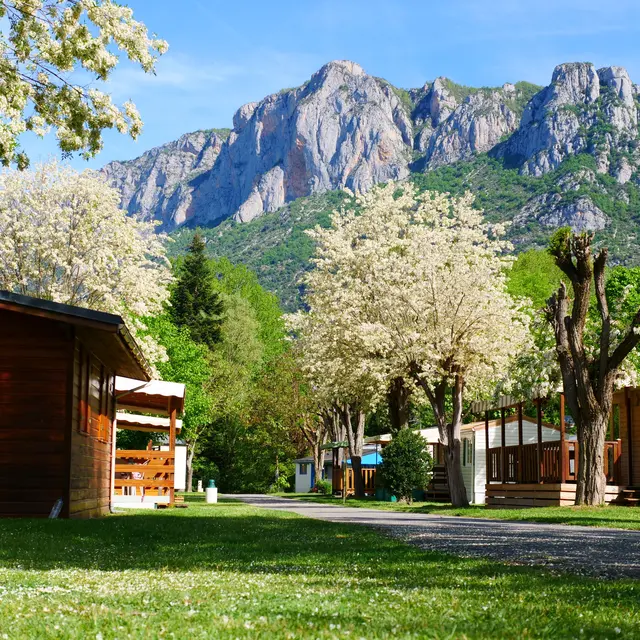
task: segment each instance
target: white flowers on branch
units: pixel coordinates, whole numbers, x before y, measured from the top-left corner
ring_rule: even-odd
[[[426,380],[453,379],[455,372],[464,372],[466,387],[480,393],[507,370],[510,361],[528,341],[528,318],[506,291],[506,272],[512,260],[503,254],[511,246],[500,238],[504,232],[503,226],[484,224],[482,213],[472,208],[472,197],[451,198],[444,194],[420,193],[411,184],[389,185],[373,190],[357,199],[358,209],[334,214],[331,229],[316,228],[311,234],[318,244],[314,269],[306,279],[311,318],[306,321],[314,330],[304,339],[313,345],[324,332],[332,337],[321,347],[325,353],[321,361],[306,365],[325,373],[339,371],[338,361],[357,378],[367,377],[370,394],[380,400],[389,380],[398,375],[409,378],[412,369]]]
[[[0,35],[0,53],[3,57],[0,72],[0,162],[5,165],[14,163],[23,169],[29,161],[18,145],[18,136],[27,130],[43,136],[52,127],[56,129],[60,148],[65,154],[81,150],[86,158],[94,156],[102,147],[101,133],[103,129],[114,128],[135,138],[141,133],[142,123],[134,104],[128,101],[120,107],[114,105],[107,94],[95,88],[87,88],[87,78],[78,76],[79,71],[89,75],[91,80],[105,81],[118,63],[117,50],[123,51],[132,62],[138,63],[145,72],[153,72],[157,55],[167,51],[168,43],[149,35],[144,24],[133,19],[133,10],[111,0],[0,0],[0,17],[6,27]]]
[[[26,171],[13,170],[0,174],[0,288],[55,301],[120,314],[130,319],[159,312],[168,296],[167,286],[172,278],[161,235],[154,234],[154,223],[142,222],[128,216],[119,207],[119,194],[105,183],[99,175],[88,171],[80,173],[68,167],[52,162]],[[147,353],[154,362],[159,353]]]

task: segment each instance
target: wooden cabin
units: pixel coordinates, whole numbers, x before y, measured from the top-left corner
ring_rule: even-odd
[[[112,504],[116,507],[149,508],[174,504],[176,483],[176,437],[183,425],[177,417],[184,409],[185,384],[155,380],[144,381],[123,377],[117,377],[115,383],[118,413],[116,422],[117,428],[152,433],[164,433],[167,437],[167,445],[157,448],[149,447],[145,450],[123,450],[114,448],[114,467]],[[142,411],[150,416],[135,413]]]
[[[553,441],[545,441],[542,437],[542,420],[540,403],[538,402],[537,420],[538,432],[535,442],[525,442],[521,436],[516,443],[508,443],[505,438],[505,410],[511,407],[518,407],[521,416],[521,403],[491,407],[501,410],[501,425],[502,436],[499,444],[487,443],[488,454],[486,468],[486,504],[491,507],[516,507],[562,505],[571,505],[575,502],[579,457],[579,443],[574,439],[569,439],[565,433],[564,399],[561,395],[561,416],[558,436]],[[605,503],[630,504],[640,504],[640,389],[628,388],[615,393],[609,429],[603,451],[605,476],[607,484]]]
[[[120,316],[52,302],[0,290],[0,517],[48,517],[58,501],[63,501],[59,516],[76,518],[98,516],[109,512],[112,464],[113,424],[116,409],[115,376],[122,375],[147,381],[150,377],[149,366]]]

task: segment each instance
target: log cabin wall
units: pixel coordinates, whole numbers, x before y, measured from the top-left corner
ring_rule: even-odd
[[[629,388],[618,392],[614,396],[614,408],[612,412],[612,427],[619,421],[619,434],[621,441],[621,457],[620,466],[621,486],[640,486],[640,389]],[[629,424],[629,414],[632,420]]]
[[[65,324],[51,320],[0,309],[0,516],[18,516],[47,517],[57,499],[64,498],[66,516],[68,484],[68,454],[69,396],[67,392],[70,378],[74,340],[72,328]]]
[[[73,400],[71,416],[71,451],[69,509],[69,516],[75,518],[100,516],[109,512],[111,485],[111,443],[114,436],[113,422],[115,417],[115,374],[89,351],[80,341],[76,339],[74,347],[73,386]]]

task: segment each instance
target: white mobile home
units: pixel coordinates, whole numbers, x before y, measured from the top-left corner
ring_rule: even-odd
[[[470,503],[485,504],[485,485],[487,481],[486,468],[486,446],[485,421],[463,425],[461,433],[461,450],[463,474]],[[519,445],[518,423],[518,415],[505,418],[505,446]],[[523,416],[522,427],[522,434],[523,444],[535,444],[537,440],[537,419]],[[489,448],[501,447],[501,420],[489,420]],[[542,442],[559,440],[559,427],[543,422],[542,429]]]

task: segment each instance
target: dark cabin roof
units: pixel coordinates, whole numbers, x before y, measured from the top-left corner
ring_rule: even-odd
[[[151,379],[150,367],[140,348],[129,331],[121,316],[65,304],[0,290],[0,309],[44,318],[74,326],[78,337],[106,365],[113,368],[118,375],[133,377],[147,381]]]

